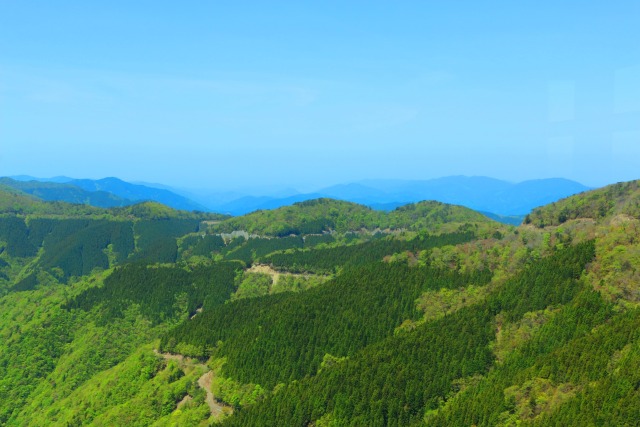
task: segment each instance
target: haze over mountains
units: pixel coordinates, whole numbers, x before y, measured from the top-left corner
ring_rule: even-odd
[[[175,209],[193,211],[197,210],[206,211],[211,210],[172,191],[165,189],[130,183],[124,181],[117,178],[110,177],[97,180],[67,178],[69,177],[37,178],[23,175],[9,178],[0,178],[0,184],[22,191],[48,201],[64,201],[74,203],[82,203],[105,208],[131,205],[143,201],[155,201],[166,205]]]
[[[242,215],[256,210],[277,208],[297,202],[324,197],[354,202],[380,210],[392,210],[399,206],[425,200],[431,200],[460,205],[479,211],[504,222],[517,223],[534,208],[590,189],[577,182],[560,178],[532,180],[514,183],[487,177],[454,176],[428,180],[394,180],[374,179],[335,185],[306,193],[299,192],[294,189],[274,189],[259,195],[238,191],[217,191],[178,189],[159,184],[132,184],[113,177],[96,180],[59,177],[45,179],[25,176],[0,179],[1,184],[23,191],[46,200],[61,200],[74,203],[85,203],[100,207],[124,206],[144,200],[154,200],[176,209],[210,211],[236,215]]]

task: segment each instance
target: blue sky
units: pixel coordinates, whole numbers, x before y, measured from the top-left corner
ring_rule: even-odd
[[[108,176],[188,187],[232,188],[238,186],[283,185],[303,189],[370,178],[426,179],[451,175],[483,175],[515,181],[534,178],[565,177],[595,186],[640,177],[640,1],[597,2],[525,2],[329,1],[316,2],[128,1],[0,1],[0,175],[67,176],[97,178]]]

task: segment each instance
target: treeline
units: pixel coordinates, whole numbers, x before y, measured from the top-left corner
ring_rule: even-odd
[[[270,388],[278,384],[302,378],[316,373],[326,353],[336,356],[351,356],[361,349],[382,340],[406,319],[418,319],[421,315],[414,302],[423,291],[445,288],[456,289],[470,284],[483,285],[490,280],[491,274],[486,271],[465,275],[450,271],[377,263],[346,269],[341,275],[332,281],[298,294],[289,293],[235,301],[205,312],[181,325],[162,338],[161,347],[162,351],[173,351],[181,342],[200,349],[201,355],[205,355],[215,347],[219,347],[215,352],[216,356],[228,356],[228,361],[224,368],[225,374],[244,383],[257,383]]]
[[[136,263],[117,268],[104,282],[104,286],[88,289],[64,305],[64,309],[79,309],[87,311],[98,305],[102,307],[102,321],[107,322],[116,317],[122,317],[127,308],[132,304],[137,304],[144,315],[155,323],[176,319],[182,316],[195,314],[199,307],[210,309],[224,303],[234,290],[234,279],[241,266],[238,262],[222,262],[209,266],[197,266],[189,271],[177,266],[153,267]]]
[[[419,251],[447,245],[454,245],[474,240],[475,234],[471,231],[437,235],[420,236],[410,240],[404,240],[391,238],[377,239],[354,245],[342,246],[313,250],[298,250],[288,253],[276,253],[265,257],[262,261],[271,265],[275,268],[297,273],[303,272],[326,273],[336,272],[336,268],[346,265],[359,265],[382,260],[384,256],[405,251],[417,252]]]
[[[547,259],[540,260],[505,284],[504,288],[481,303],[461,309],[455,313],[394,336],[390,336],[351,355],[347,360],[337,362],[321,372],[285,386],[254,406],[240,410],[222,424],[233,426],[307,425],[384,426],[423,425],[425,413],[436,411],[458,390],[469,389],[478,383],[478,390],[483,391],[478,382],[495,365],[490,343],[495,337],[495,318],[499,313],[506,318],[516,318],[524,313],[575,301],[575,307],[585,307],[583,311],[575,309],[561,320],[574,323],[564,331],[560,323],[544,331],[539,341],[532,339],[532,354],[539,355],[550,354],[559,344],[571,342],[571,337],[584,336],[609,313],[597,294],[584,288],[575,275],[595,256],[592,242],[561,251]],[[492,407],[493,402],[504,400],[503,389],[491,389],[492,396],[475,396],[466,402],[474,405],[482,415],[495,410],[499,415],[502,407]],[[464,412],[460,417],[448,419],[438,425],[497,425],[478,417],[469,417]],[[525,372],[532,362],[512,365],[511,372]],[[528,297],[522,298],[514,289],[520,289]],[[578,297],[586,292],[585,300]],[[434,419],[429,418],[429,426]]]

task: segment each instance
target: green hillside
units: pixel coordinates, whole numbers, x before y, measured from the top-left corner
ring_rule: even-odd
[[[547,206],[535,209],[525,219],[525,223],[530,223],[538,227],[543,227],[547,225],[558,225],[572,219],[585,218],[589,219],[600,220],[621,214],[640,219],[640,181],[632,181],[610,185],[606,187],[564,199]]]
[[[64,202],[44,202],[43,200],[7,186],[0,184],[0,215],[4,214],[25,215],[29,214],[52,215],[86,215],[99,214],[102,210],[85,205],[75,205]]]
[[[217,232],[230,232],[236,230],[244,230],[251,234],[282,237],[290,235],[315,234],[332,231],[340,233],[351,231],[383,229],[422,231],[439,231],[446,223],[448,230],[465,223],[488,223],[492,221],[480,214],[467,208],[430,201],[407,205],[390,212],[376,211],[365,206],[349,202],[326,199],[315,199],[268,211],[257,211],[244,216],[230,219],[216,225],[212,229]]]
[[[41,201],[17,192],[2,192],[0,223],[0,425],[15,426],[83,425],[228,426],[483,426],[636,425],[640,415],[640,220],[638,214],[638,181],[588,192],[536,210],[519,228],[498,224],[469,209],[428,201],[382,213],[351,203],[321,199],[235,218],[176,211],[153,202],[108,210]]]
[[[45,202],[12,189],[0,190],[0,292],[30,290],[38,286],[67,282],[71,279],[89,275],[96,269],[103,270],[125,262],[176,262],[178,255],[177,237],[199,230],[202,221],[225,218],[215,214],[201,214],[174,210],[154,202],[147,202],[121,208],[103,209],[61,202]]]
[[[77,204],[85,204],[93,206],[105,208],[132,204],[133,202],[104,191],[87,191],[70,184],[34,181],[18,181],[5,177],[0,179],[0,185],[12,188],[34,196],[46,201],[62,201]]]

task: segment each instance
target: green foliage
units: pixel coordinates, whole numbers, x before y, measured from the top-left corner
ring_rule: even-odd
[[[75,215],[79,216],[96,215],[100,215],[104,210],[85,205],[76,205],[64,202],[45,202],[37,198],[22,192],[0,184],[0,214],[21,215],[62,215],[66,216]]]
[[[256,297],[269,294],[269,292],[273,282],[271,276],[261,273],[245,273],[238,276],[236,281],[237,285],[236,292],[232,295],[231,300],[233,301],[238,299]]]
[[[224,253],[226,259],[235,259],[244,261],[247,264],[251,264],[253,260],[274,252],[297,248],[302,248],[304,243],[302,237],[296,236],[291,236],[280,238],[250,238],[243,244],[234,248],[225,250]]]
[[[615,184],[585,193],[572,196],[541,208],[537,208],[525,218],[525,223],[541,227],[552,225],[558,225],[570,220],[581,218],[600,220],[619,214],[624,214],[640,220],[640,181],[631,181]]]
[[[312,234],[304,236],[304,247],[309,248],[323,244],[330,244],[335,242],[335,238],[332,234],[327,233],[323,234]]]
[[[199,227],[199,221],[194,219],[161,219],[159,220],[141,220],[134,223],[134,231],[137,237],[136,244],[138,251],[131,259],[134,260],[144,260],[145,262],[176,263],[178,253],[177,238],[183,235],[197,231]]]
[[[236,230],[244,230],[252,234],[281,237],[290,235],[317,234],[330,231],[342,233],[364,229],[370,230],[381,229],[402,229],[418,231],[445,232],[456,231],[462,224],[471,223],[489,224],[493,222],[483,215],[464,207],[449,205],[437,202],[423,202],[407,205],[388,213],[373,210],[367,207],[353,203],[322,198],[307,201],[269,211],[258,211],[241,217],[228,219],[211,227],[218,232],[230,232]]]
[[[33,199],[30,215],[4,214],[0,219],[0,291],[21,290],[0,295],[0,425],[209,425],[216,420],[204,399],[209,378],[215,395],[238,409],[223,425],[343,426],[456,425],[498,426],[515,425],[634,425],[640,417],[640,318],[638,288],[640,220],[634,217],[634,183],[614,187],[591,199],[589,193],[565,210],[554,211],[558,225],[537,228],[530,225],[510,229],[476,221],[461,208],[425,202],[382,215],[352,204],[322,200],[236,220],[248,231],[282,236],[269,238],[216,236],[198,231],[204,215],[176,213],[151,204],[120,211],[89,211],[81,217],[71,204],[58,211]],[[25,198],[17,194],[0,197],[0,207]],[[332,272],[331,277],[290,273],[307,271]],[[580,219],[589,212],[601,214],[596,220]]]
[[[224,240],[219,235],[212,235],[199,234],[195,235],[190,235],[182,239],[180,247],[182,251],[182,258],[187,258],[190,256],[201,256],[210,257],[213,253],[221,251],[225,246]]]
[[[40,260],[41,267],[47,269],[58,267],[64,272],[61,279],[65,280],[72,276],[80,276],[87,275],[95,268],[108,269],[110,265],[106,252],[107,246],[112,245],[116,261],[121,262],[134,250],[133,241],[132,224],[128,222],[95,220],[57,220],[42,219],[30,221],[30,228],[39,229],[47,228],[51,231],[46,236],[42,244],[45,250]]]
[[[29,231],[23,218],[9,216],[11,217],[0,217],[0,240],[3,244],[0,253],[5,250],[11,257],[31,257],[37,255],[37,248],[29,239]]]
[[[216,221],[228,218],[228,216],[214,213],[192,212],[176,210],[157,202],[143,202],[133,205],[109,209],[108,211],[115,216],[129,218],[135,218],[147,220],[168,220],[172,219],[179,220],[195,220],[199,221],[203,220],[212,221]]]
[[[588,278],[591,284],[610,300],[616,303],[620,308],[640,306],[640,220],[622,216],[613,217],[609,224],[604,224],[598,228],[599,237],[596,242],[596,261],[590,266]]]
[[[67,344],[72,340],[71,329],[73,317],[62,311],[52,310],[46,320],[38,323],[38,327],[25,329],[18,335],[12,331],[0,349],[0,424],[4,425],[11,419],[13,414],[25,404],[29,395],[36,387],[40,379],[47,376],[55,367],[55,363],[63,353]]]
[[[221,375],[221,369],[227,359],[213,360],[212,366],[213,374],[211,389],[215,397],[236,409],[253,405],[264,398],[266,392],[260,385],[254,384],[242,384],[230,378],[226,378]]]
[[[104,282],[104,286],[88,289],[64,305],[65,309],[79,309],[87,311],[100,304],[103,321],[108,321],[114,317],[122,317],[127,307],[132,304],[137,304],[144,315],[156,323],[178,319],[195,314],[197,309],[201,307],[209,309],[221,304],[229,298],[234,288],[234,279],[239,263],[226,262],[207,266],[198,266],[189,271],[176,266],[152,267],[142,264],[129,264],[116,269]]]
[[[382,260],[384,256],[403,251],[415,252],[444,245],[461,243],[471,240],[476,236],[473,232],[461,232],[432,236],[428,235],[406,240],[390,238],[372,240],[359,244],[311,250],[296,250],[283,253],[275,253],[264,257],[262,261],[271,264],[274,268],[294,272],[335,273],[338,267],[349,265],[361,265]]]
[[[350,355],[349,359],[321,372],[316,376],[291,383],[265,400],[225,421],[225,425],[265,426],[280,423],[286,425],[306,425],[320,419],[324,422],[331,418],[336,425],[404,425],[419,424],[426,412],[430,414],[429,423],[435,422],[439,425],[464,425],[481,422],[469,418],[464,413],[454,412],[455,418],[442,418],[446,410],[436,411],[449,396],[452,388],[460,383],[458,379],[487,374],[494,360],[489,346],[494,334],[493,317],[501,313],[504,318],[517,317],[522,310],[531,311],[542,305],[562,304],[567,301],[565,292],[556,292],[554,288],[558,282],[571,281],[566,287],[580,292],[581,288],[576,276],[593,256],[593,244],[588,243],[558,253],[548,259],[541,260],[505,284],[503,288],[477,304],[461,308],[453,313],[419,325],[412,331],[388,337]],[[526,366],[553,350],[559,344],[588,333],[594,324],[602,322],[609,312],[595,294],[584,290],[584,295],[576,299],[574,305],[541,333],[541,340],[532,340],[522,354],[523,361],[514,366]],[[503,386],[490,396],[475,399],[467,404],[493,411],[495,422],[504,410]],[[468,384],[462,395],[480,387],[485,381],[476,379]],[[529,297],[522,300],[514,289],[528,292]],[[559,380],[570,383],[574,378],[568,377]],[[489,406],[499,400],[497,407]]]
[[[131,204],[130,201],[104,191],[87,191],[71,184],[35,181],[18,181],[5,177],[0,179],[0,185],[5,185],[42,199],[50,201],[62,201],[77,204],[85,204],[93,206],[106,208],[116,206],[122,206]]]
[[[469,283],[484,284],[490,280],[491,275],[485,271],[466,276],[455,272],[423,268],[410,268],[400,265],[390,266],[381,262],[346,270],[334,280],[301,293],[283,293],[260,298],[243,299],[209,310],[182,324],[162,339],[161,345],[162,351],[172,351],[177,343],[184,342],[203,348],[212,348],[218,346],[217,355],[228,359],[223,371],[224,375],[245,383],[257,383],[269,388],[279,383],[301,378],[317,371],[326,352],[340,357],[350,355],[365,347],[383,339],[407,318],[417,319],[420,315],[415,306],[415,299],[426,289],[459,288]]]
[[[470,285],[460,289],[441,289],[437,291],[428,291],[422,294],[417,301],[417,308],[424,312],[424,320],[428,321],[434,319],[448,315],[467,305],[472,305],[480,302],[488,295],[489,291],[488,286],[478,286]]]

